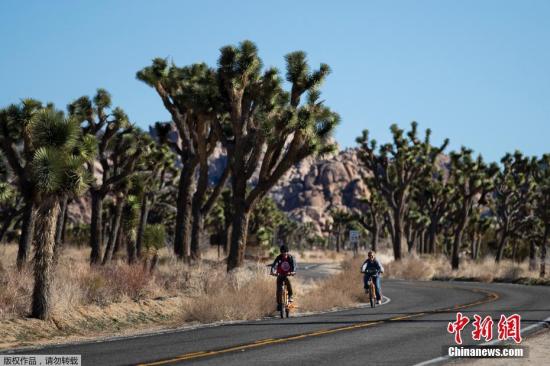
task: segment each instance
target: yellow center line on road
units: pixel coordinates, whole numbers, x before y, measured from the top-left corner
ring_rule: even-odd
[[[456,305],[450,308],[440,309],[384,319],[376,321],[370,321],[348,326],[341,327],[310,332],[297,335],[273,339],[273,338],[264,339],[241,345],[216,350],[204,351],[183,354],[172,358],[149,363],[140,364],[139,366],[156,366],[211,356],[224,354],[237,351],[243,351],[264,346],[285,343],[297,340],[341,332],[366,328],[378,324],[407,319],[429,314],[434,314],[466,308],[495,301],[499,298],[498,294],[493,292],[480,289],[466,289],[477,293],[483,293],[487,295],[484,299],[474,302],[461,305]],[[457,288],[453,286],[443,286],[449,288]]]
[[[263,343],[265,342],[274,340],[273,338],[269,338],[269,339],[258,340],[254,342],[255,344],[259,343]]]

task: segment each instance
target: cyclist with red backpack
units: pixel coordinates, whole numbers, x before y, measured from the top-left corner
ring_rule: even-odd
[[[289,303],[293,302],[293,292],[292,287],[290,281],[288,277],[295,275],[295,262],[293,256],[289,254],[288,248],[285,244],[280,247],[280,253],[275,259],[271,267],[271,273],[277,276],[277,300],[278,310],[280,310],[282,301],[282,292],[283,282],[287,286],[289,297]]]

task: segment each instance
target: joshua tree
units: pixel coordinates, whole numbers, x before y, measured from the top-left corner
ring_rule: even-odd
[[[149,143],[149,153],[142,157],[144,173],[139,174],[139,196],[141,197],[140,208],[140,215],[136,238],[136,257],[141,258],[143,237],[145,228],[148,222],[149,214],[151,210],[155,205],[158,199],[172,187],[173,179],[176,175],[175,159],[175,155],[171,149],[165,144],[154,142]],[[155,127],[160,128],[159,122]]]
[[[537,200],[539,195],[538,188],[537,186],[537,191],[533,196],[533,215],[531,219],[527,223],[524,229],[520,234],[524,236],[521,238],[529,243],[529,270],[534,272],[537,268],[537,246],[543,242],[544,236],[544,225],[541,220],[536,213],[536,208],[538,204]]]
[[[284,221],[286,217],[284,213],[277,206],[276,202],[271,197],[264,197],[255,207],[251,214],[248,235],[256,235],[258,239],[259,244],[263,244],[265,246],[271,245],[275,232]]]
[[[137,72],[137,78],[156,90],[166,108],[170,113],[178,132],[181,143],[177,144],[173,141],[168,141],[179,154],[183,166],[180,178],[180,188],[178,198],[178,208],[174,248],[177,256],[198,258],[200,254],[199,249],[200,235],[203,230],[204,218],[211,210],[229,175],[228,165],[209,197],[206,197],[209,179],[209,168],[208,159],[219,142],[221,130],[216,126],[224,126],[226,115],[223,111],[223,106],[219,92],[216,71],[202,63],[180,68],[169,64],[163,59],[158,58],[153,60],[153,64]],[[195,180],[195,169],[199,170],[197,182]]]
[[[144,252],[142,257],[143,263],[144,268],[147,269],[149,263],[149,267],[148,269],[150,273],[153,273],[155,269],[158,262],[158,250],[165,246],[165,240],[166,234],[164,225],[160,224],[154,224],[150,225],[147,225],[144,232],[143,245]]]
[[[328,65],[322,63],[319,70],[311,72],[307,63],[306,54],[300,51],[286,55],[286,79],[290,84],[290,92],[285,92],[282,87],[283,83],[276,68],[269,68],[262,73],[262,63],[255,45],[249,41],[244,41],[238,46],[227,46],[222,48],[218,63],[218,74],[222,97],[229,112],[229,130],[226,137],[221,124],[215,123],[227,151],[232,178],[232,231],[230,251],[227,266],[229,271],[243,264],[247,236],[249,216],[255,205],[293,165],[311,155],[324,154],[334,150],[329,138],[340,117],[324,105],[320,98],[319,88],[329,71]],[[256,182],[252,189],[246,190],[252,181]],[[308,95],[306,101],[301,101],[304,94]]]
[[[111,96],[105,89],[98,89],[92,101],[88,96],[83,96],[68,105],[68,112],[83,125],[82,130],[84,134],[96,137],[97,143],[98,159],[103,170],[101,180],[95,178],[95,166],[94,161],[89,162],[87,168],[90,175],[94,178],[90,187],[92,206],[90,245],[91,249],[90,264],[96,264],[100,263],[103,240],[103,232],[102,213],[103,201],[108,193],[131,173],[133,162],[139,157],[140,149],[135,149],[135,154],[130,156],[126,155],[123,164],[113,152],[111,141],[116,136],[131,134],[132,130],[127,117],[123,110],[117,107],[111,110]],[[114,160],[120,161],[118,171],[114,170]]]
[[[451,218],[454,229],[454,237],[452,246],[451,265],[454,270],[459,269],[459,250],[461,246],[464,232],[470,216],[475,205],[485,203],[486,195],[493,189],[493,179],[499,168],[494,164],[488,166],[484,163],[481,154],[475,161],[472,157],[472,150],[462,147],[460,152],[451,152],[451,164],[449,182],[454,188],[451,203],[454,208]]]
[[[23,200],[23,213],[21,225],[21,235],[19,239],[19,246],[17,258],[17,266],[20,270],[26,262],[32,241],[33,236],[36,211],[36,191],[32,177],[30,163],[33,158],[36,149],[32,144],[29,127],[33,117],[42,107],[41,103],[32,99],[25,99],[18,105],[13,104],[4,109],[0,110],[0,148],[4,156],[8,166],[12,173],[16,178],[18,189]]]
[[[82,194],[87,188],[88,175],[84,164],[94,158],[93,143],[93,138],[85,137],[83,141],[79,139],[80,131],[78,121],[72,118],[65,119],[62,112],[55,111],[52,107],[37,111],[33,116],[29,128],[29,135],[35,150],[30,165],[31,178],[36,188],[37,202],[36,228],[34,240],[35,251],[34,266],[34,276],[35,280],[33,292],[31,316],[41,319],[48,318],[51,308],[51,300],[50,291],[52,278],[56,225],[60,208],[60,203],[66,196],[76,196]]]
[[[535,213],[541,231],[540,240],[540,277],[544,278],[546,274],[546,264],[547,242],[550,235],[550,154],[544,154],[537,164],[537,168],[535,171],[535,179],[537,186]]]
[[[424,231],[428,228],[430,219],[422,213],[419,209],[415,201],[413,201],[410,206],[405,217],[405,235],[407,243],[407,250],[409,255],[417,253],[417,243],[422,240]],[[422,248],[419,250],[422,251]]]
[[[533,201],[531,196],[535,193],[535,183],[532,170],[535,163],[528,158],[523,156],[518,150],[513,155],[507,153],[501,160],[503,167],[496,176],[494,191],[494,213],[498,226],[498,231],[500,234],[495,260],[498,263],[501,259],[507,242],[511,235],[523,230],[529,224],[531,208],[530,205]]]
[[[372,176],[367,179],[367,185],[370,190],[377,190],[385,199],[391,211],[391,215],[387,216],[390,222],[389,228],[393,243],[394,256],[396,260],[400,260],[402,255],[402,249],[405,238],[404,231],[405,219],[411,199],[411,190],[415,181],[431,172],[437,157],[447,147],[448,139],[439,147],[433,147],[430,143],[431,130],[427,129],[423,142],[417,138],[417,122],[411,122],[411,129],[407,134],[395,124],[390,127],[393,137],[393,142],[381,145],[378,153],[376,152],[377,144],[375,140],[369,140],[368,130],[363,131],[363,135],[356,140],[360,145],[360,158],[364,165],[372,172]]]
[[[450,196],[453,192],[453,187],[447,181],[443,168],[435,164],[431,172],[417,180],[415,183],[414,198],[420,212],[428,219],[426,235],[422,252],[435,254],[437,237],[440,232],[440,226],[444,217],[449,211],[449,204]]]
[[[22,212],[22,198],[17,192],[17,188],[11,180],[10,174],[7,167],[4,163],[2,154],[0,149],[0,222],[2,222],[2,226],[0,228],[0,241],[1,243],[5,234],[16,219]]]
[[[369,196],[361,201],[366,204],[367,207],[364,213],[353,216],[355,220],[361,224],[366,230],[370,232],[372,236],[371,249],[376,252],[377,250],[380,237],[380,230],[383,229],[383,224],[384,216],[387,211],[387,206],[382,196],[375,190],[369,191]]]
[[[122,221],[119,235],[118,236],[118,243],[126,242],[127,255],[129,264],[135,263],[137,259],[136,246],[137,231],[140,215],[140,201],[138,196],[133,195],[129,195],[126,200],[123,210]]]
[[[147,154],[147,146],[142,140],[147,138],[141,132],[131,129],[127,129],[121,133],[117,133],[110,142],[109,146],[112,174],[122,177],[109,189],[114,193],[116,202],[114,214],[111,223],[111,230],[108,239],[102,263],[105,265],[110,261],[117,244],[122,223],[124,206],[127,202],[127,196],[129,191],[132,187],[132,178],[137,174],[136,169],[136,165],[142,154]]]
[[[488,209],[477,206],[479,207],[473,207],[466,229],[470,237],[471,243],[471,249],[470,251],[471,259],[475,260],[478,259],[481,246],[484,237],[494,221],[493,217],[489,215]]]
[[[331,211],[331,216],[333,221],[332,228],[332,232],[336,239],[336,251],[339,252],[341,248],[342,244],[342,238],[345,234],[345,230],[347,226],[353,219],[352,215],[345,210],[339,209],[335,209]]]

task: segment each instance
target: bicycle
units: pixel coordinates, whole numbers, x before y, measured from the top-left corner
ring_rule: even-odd
[[[286,314],[286,318],[289,318],[291,305],[289,302],[288,290],[286,285],[287,284],[283,282],[282,286],[281,301],[280,314],[281,318],[284,318]]]
[[[292,303],[289,302],[289,298],[287,286],[285,282],[283,281],[282,285],[281,294],[281,302],[279,310],[281,318],[289,318],[290,314],[290,311],[293,307]],[[278,274],[274,272],[271,269],[270,274],[271,275],[276,277],[279,275]],[[290,273],[289,276],[293,276],[293,273]]]
[[[378,270],[374,268],[369,268],[371,269],[366,269],[365,271],[361,271],[361,273],[370,275],[369,276],[369,277],[367,289],[368,291],[371,308],[375,308],[377,300],[376,297],[376,290],[374,282],[373,277],[378,275]]]

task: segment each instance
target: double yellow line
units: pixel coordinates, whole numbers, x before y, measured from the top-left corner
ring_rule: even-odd
[[[322,330],[291,336],[273,339],[273,338],[259,340],[254,342],[236,346],[216,350],[202,351],[184,354],[169,359],[148,363],[141,364],[140,366],[155,366],[162,365],[194,359],[240,351],[262,347],[268,345],[280,344],[302,339],[346,331],[366,328],[377,324],[413,318],[429,314],[433,314],[462,309],[494,301],[498,299],[499,295],[493,292],[479,289],[466,289],[473,292],[486,294],[486,297],[478,301],[461,305],[455,305],[453,307],[422,312],[375,321],[370,321],[348,326]],[[454,286],[443,286],[449,288],[458,288]]]

